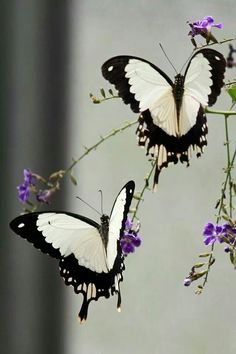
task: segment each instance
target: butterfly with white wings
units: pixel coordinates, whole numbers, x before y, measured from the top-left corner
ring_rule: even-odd
[[[157,185],[160,171],[171,163],[175,164],[179,161],[188,163],[194,151],[198,158],[202,153],[204,147],[207,143],[206,136],[208,132],[206,117],[204,110],[207,106],[212,106],[219,95],[223,84],[226,62],[222,54],[212,49],[205,48],[196,52],[191,58],[183,75],[177,74],[173,82],[163,71],[153,64],[141,58],[129,56],[119,56],[111,58],[102,65],[102,73],[104,78],[114,85],[125,104],[130,104],[131,109],[136,113],[141,113],[139,117],[139,124],[136,132],[140,146],[147,146],[147,153],[155,159],[156,169],[154,179],[154,190]]]
[[[113,205],[110,216],[102,215],[100,224],[86,217],[68,212],[37,212],[25,214],[17,217],[10,223],[11,229],[18,235],[24,238],[31,243],[38,249],[47,254],[59,260],[60,275],[62,276],[66,285],[72,285],[75,292],[83,294],[83,302],[79,314],[79,318],[81,322],[85,321],[87,317],[89,304],[91,300],[97,300],[101,297],[109,298],[112,295],[117,294],[118,298],[117,305],[117,309],[120,310],[121,302],[120,283],[123,279],[124,263],[124,256],[121,249],[120,240],[124,232],[127,217],[134,192],[135,184],[133,181],[129,181],[121,190],[116,199]]]

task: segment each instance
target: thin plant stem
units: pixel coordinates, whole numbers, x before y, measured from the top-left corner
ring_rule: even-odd
[[[229,187],[229,196],[230,216],[231,219],[232,215],[232,182],[231,171],[233,167],[236,156],[236,148],[233,154],[232,159],[230,157],[229,138],[228,123],[228,116],[230,115],[225,115],[225,133],[227,149],[227,162],[226,177],[221,192],[221,196],[219,204],[219,207],[216,220],[216,223],[218,223],[221,217],[221,212],[223,208],[224,204],[225,194],[227,188],[227,184]],[[210,269],[213,260],[214,242],[211,247],[211,253],[209,257],[207,269],[202,286],[201,285],[202,290],[207,282]]]
[[[228,38],[230,39],[225,39],[221,41],[219,41],[215,43],[213,42],[214,43],[209,43],[201,46],[200,48],[199,47],[196,49],[204,48],[204,47],[208,47],[214,45],[218,44],[217,45],[226,43],[231,41],[236,40],[236,38]]]
[[[77,163],[78,163],[87,155],[92,151],[97,149],[98,145],[99,146],[104,142],[117,134],[122,132],[128,128],[136,124],[137,124],[137,120],[133,121],[131,121],[126,123],[122,126],[120,128],[116,128],[106,135],[102,136],[100,136],[100,140],[96,143],[94,144],[90,147],[89,148],[85,147],[85,151],[80,157],[73,161],[73,163],[65,170],[65,174],[70,172],[74,167]]]
[[[136,217],[137,219],[137,215],[140,203],[143,201],[143,196],[147,188],[148,190],[149,186],[149,182],[155,167],[156,167],[156,163],[154,162],[152,162],[151,165],[152,165],[150,170],[146,177],[144,179],[144,185],[139,195],[139,197],[134,209],[133,218],[132,216],[132,220],[133,222]]]
[[[223,115],[225,116],[236,115],[236,111],[230,111],[218,110],[214,110],[207,108],[206,107],[205,112],[209,114]]]

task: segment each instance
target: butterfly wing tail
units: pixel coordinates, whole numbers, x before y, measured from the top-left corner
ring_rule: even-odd
[[[203,107],[200,105],[195,125],[190,129],[188,133],[178,138],[168,135],[160,128],[154,124],[149,111],[145,111],[139,118],[139,124],[136,133],[139,146],[147,148],[147,155],[151,156],[155,162],[156,166],[153,185],[153,191],[156,191],[158,186],[159,176],[163,168],[167,168],[171,164],[176,164],[179,162],[189,165],[189,161],[194,152],[198,158],[203,152],[204,148],[207,144],[207,136],[208,130],[206,116]]]

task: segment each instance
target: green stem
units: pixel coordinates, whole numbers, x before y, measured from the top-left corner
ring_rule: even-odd
[[[206,44],[202,46],[200,48],[196,48],[199,49],[210,46],[214,45],[218,44],[217,45],[226,43],[231,41],[236,40],[236,38],[228,38],[230,39],[225,39],[221,41],[219,41],[216,43],[212,43]]]
[[[236,156],[236,148],[234,152],[231,161],[230,158],[229,140],[228,127],[228,123],[227,121],[228,115],[225,115],[225,128],[226,134],[227,154],[227,166],[225,182],[224,181],[223,187],[221,191],[221,197],[217,216],[216,223],[218,223],[221,217],[221,212],[224,205],[225,194],[227,186],[229,183],[230,203],[230,217],[232,217],[232,188],[231,183],[232,179],[231,175],[231,171],[233,167]],[[213,257],[214,244],[212,244],[211,249],[211,254],[208,261],[207,271],[203,281],[202,288],[204,288],[204,287],[207,282]]]
[[[229,115],[225,116],[225,130],[226,134],[227,158],[227,163],[228,179],[229,195],[229,199],[230,215],[230,219],[232,216],[232,184],[231,167],[230,150],[229,132],[228,131],[228,116]]]
[[[116,95],[111,95],[113,96],[107,97],[99,98],[95,96],[92,94],[90,94],[90,97],[93,103],[95,104],[99,104],[103,102],[111,99],[120,98],[120,96]]]
[[[97,149],[97,147],[103,143],[105,141],[119,133],[123,132],[123,131],[132,126],[136,124],[137,124],[137,120],[129,122],[128,122],[124,125],[122,127],[113,129],[111,132],[104,136],[101,136],[99,141],[90,147],[88,149],[86,146],[85,151],[78,159],[74,160],[72,164],[65,170],[65,174],[70,172],[78,162],[79,162],[87,155],[92,151]]]
[[[205,112],[211,114],[215,114],[227,116],[234,115],[236,115],[236,111],[228,111],[218,110],[214,110],[207,108],[205,108]]]
[[[137,219],[137,215],[139,207],[140,204],[143,199],[143,196],[147,188],[148,190],[149,186],[149,182],[153,172],[156,166],[156,163],[154,162],[152,162],[152,166],[148,174],[147,175],[144,179],[145,182],[143,187],[139,195],[139,198],[136,204],[134,213],[132,219],[133,222],[136,217]]]

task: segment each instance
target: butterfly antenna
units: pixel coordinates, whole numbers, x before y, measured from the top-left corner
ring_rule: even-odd
[[[180,72],[181,74],[181,72],[185,66],[189,61],[192,56],[194,51],[189,55],[189,56],[182,66]]]
[[[99,190],[99,192],[101,195],[101,211],[103,215],[103,195],[102,190]]]
[[[76,196],[76,198],[80,200],[85,204],[88,206],[93,210],[100,215],[102,214],[96,209],[81,198],[82,197]]]
[[[159,43],[160,47],[164,54],[166,58],[174,70],[177,75],[178,73],[176,69],[170,60],[165,51],[161,43]]]

